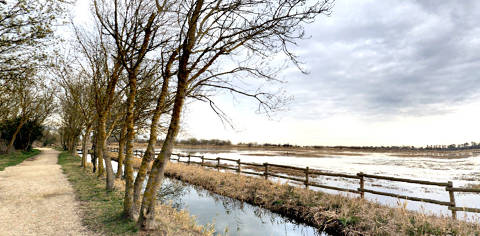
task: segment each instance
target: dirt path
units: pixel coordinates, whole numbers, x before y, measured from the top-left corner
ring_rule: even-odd
[[[75,198],[72,188],[57,162],[59,152],[51,149],[41,149],[42,153],[16,166],[6,168],[4,171],[0,171],[0,235],[93,235],[81,223],[81,219],[78,213],[78,203]]]

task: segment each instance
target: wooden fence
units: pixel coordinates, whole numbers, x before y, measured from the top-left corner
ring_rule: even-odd
[[[366,193],[379,195],[414,201],[430,203],[445,206],[452,212],[452,217],[456,219],[457,211],[480,213],[480,208],[461,207],[456,206],[455,196],[455,192],[472,193],[480,193],[480,189],[463,188],[453,187],[452,181],[444,182],[439,182],[401,178],[377,175],[366,174],[361,172],[354,175],[350,174],[328,172],[316,169],[297,167],[293,166],[265,163],[262,164],[243,162],[239,159],[233,159],[217,157],[218,158],[207,158],[203,156],[177,154],[173,153],[170,160],[189,164],[196,164],[206,167],[214,168],[220,171],[220,169],[233,170],[240,174],[241,173],[252,175],[263,176],[266,180],[270,177],[292,180],[301,183],[307,188],[310,186],[327,189],[358,194],[363,198]],[[449,197],[449,201],[443,201],[426,198],[422,198],[373,190],[365,188],[365,182],[367,179],[380,180],[409,183],[424,185],[445,187],[445,190]],[[349,179],[358,180],[358,188],[354,189],[345,188],[320,184],[312,180],[311,175],[320,176],[339,177]],[[295,171],[297,176],[288,176],[277,174],[279,169]],[[140,157],[144,154],[144,150],[134,150],[134,155]],[[111,152],[118,152],[118,149],[110,149]],[[262,170],[259,172],[251,171],[251,169]],[[221,161],[233,163],[231,164],[220,163]],[[276,172],[271,171],[271,168],[277,168]],[[192,158],[200,159],[200,161],[193,161]],[[301,178],[297,175],[302,172]]]

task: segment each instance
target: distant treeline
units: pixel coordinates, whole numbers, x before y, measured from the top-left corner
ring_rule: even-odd
[[[322,146],[318,145],[310,146],[304,146],[289,144],[288,143],[284,144],[263,143],[251,142],[240,142],[234,146],[255,147],[273,147],[296,148],[306,148],[323,149],[328,148],[343,149],[366,150],[432,150],[461,150],[476,149],[480,149],[480,142],[475,142],[471,141],[473,142],[460,144],[440,145],[428,145],[423,147],[407,146]],[[184,140],[177,140],[176,143],[186,145],[203,145],[226,146],[233,146],[232,142],[228,140],[210,139],[201,139],[191,138]],[[163,141],[159,141],[160,143]]]
[[[176,142],[177,144],[192,145],[207,145],[224,146],[228,146],[232,145],[231,141],[227,140],[211,139],[203,139],[189,138],[191,139],[181,140],[177,140]]]
[[[297,148],[306,147],[308,146],[303,146],[288,144],[275,144],[269,143],[259,144],[255,142],[243,143],[241,142],[236,145],[240,146],[257,147],[286,147]]]
[[[423,147],[407,146],[335,146],[331,147],[323,146],[312,146],[315,148],[324,148],[353,149],[364,150],[362,149],[371,150],[458,150],[479,149],[480,147],[480,141],[479,143],[475,142],[471,141],[473,142],[460,144],[440,145],[428,145]]]

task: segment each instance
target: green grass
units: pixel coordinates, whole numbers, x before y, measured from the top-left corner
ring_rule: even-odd
[[[10,154],[6,154],[0,155],[0,171],[2,171],[7,167],[16,165],[31,157],[40,153],[40,150],[34,149],[33,150],[26,152],[28,151],[17,151]]]
[[[62,152],[59,156],[58,161],[73,187],[75,191],[78,200],[80,201],[83,215],[83,224],[93,231],[101,233],[103,235],[129,235],[137,233],[138,229],[133,221],[122,218],[123,203],[123,194],[119,191],[106,192],[105,187],[105,180],[97,177],[89,170],[85,170],[80,167],[80,159],[71,155],[66,152]]]

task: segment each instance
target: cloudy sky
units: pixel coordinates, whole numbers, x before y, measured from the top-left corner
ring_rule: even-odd
[[[472,0],[455,1],[357,0],[337,0],[331,16],[318,18],[316,22],[306,27],[306,33],[311,37],[300,42],[295,50],[310,73],[305,76],[293,68],[286,68],[280,77],[288,83],[281,84],[294,99],[284,110],[267,116],[256,114],[253,101],[239,97],[233,99],[229,96],[219,95],[216,100],[233,121],[234,129],[224,125],[206,105],[196,103],[189,105],[183,137],[230,139],[235,142],[255,142],[288,143],[304,145],[417,145],[461,143],[480,140],[480,23],[480,1]]]
[[[480,23],[480,1],[474,0],[451,1],[425,0],[337,0],[331,16],[320,16],[315,23],[306,26],[307,39],[299,42],[295,50],[310,73],[306,76],[294,68],[286,68],[278,77],[287,83],[271,85],[285,89],[294,99],[284,109],[269,116],[255,113],[257,104],[245,98],[221,94],[214,99],[231,119],[234,127],[224,125],[207,104],[195,103],[188,105],[181,137],[230,139],[234,142],[285,143],[304,145],[422,145],[460,143],[480,140]],[[77,21],[85,20],[88,9],[87,1],[78,1],[76,9]]]

